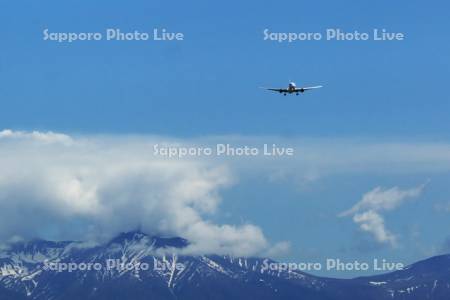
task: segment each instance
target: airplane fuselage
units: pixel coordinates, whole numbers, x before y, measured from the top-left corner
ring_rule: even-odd
[[[286,91],[290,94],[295,93],[299,94],[298,93],[300,92],[302,93],[305,91],[302,89],[297,89],[296,84],[294,82],[290,82]]]
[[[288,90],[290,91],[294,91],[296,87],[296,84],[292,82],[290,82],[288,86]]]

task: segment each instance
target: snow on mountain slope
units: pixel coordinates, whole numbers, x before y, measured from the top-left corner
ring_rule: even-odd
[[[436,257],[410,266],[406,269],[383,275],[345,280],[322,278],[295,271],[266,270],[264,263],[273,261],[260,258],[245,258],[213,255],[203,256],[191,256],[177,255],[175,249],[183,249],[189,242],[181,238],[171,238],[151,237],[139,231],[121,234],[106,244],[88,247],[78,242],[52,242],[37,240],[25,243],[12,244],[9,248],[0,251],[0,299],[70,300],[83,298],[88,299],[254,299],[325,299],[329,300],[352,299],[412,299],[450,299],[450,256]],[[167,250],[165,254],[160,254],[163,249]]]

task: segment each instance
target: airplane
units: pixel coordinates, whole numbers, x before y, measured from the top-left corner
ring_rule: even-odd
[[[294,93],[297,95],[299,95],[299,93],[303,93],[308,90],[317,89],[322,87],[321,85],[317,86],[305,87],[297,88],[295,83],[291,81],[288,86],[287,88],[264,88],[263,86],[264,89],[281,93],[285,96],[288,94],[292,94]]]

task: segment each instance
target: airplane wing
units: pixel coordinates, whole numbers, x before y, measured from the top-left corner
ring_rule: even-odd
[[[300,88],[296,88],[296,92],[297,91],[303,92],[308,90],[322,88],[322,86],[320,85],[318,86],[304,87]]]
[[[281,93],[284,92],[288,92],[288,90],[287,89],[279,88],[271,88],[261,87],[261,88],[272,91]]]

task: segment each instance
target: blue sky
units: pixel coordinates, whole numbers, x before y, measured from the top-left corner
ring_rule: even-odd
[[[447,88],[450,77],[449,4],[439,0],[431,5],[422,1],[361,3],[328,1],[246,1],[213,2],[209,1],[139,1],[133,3],[102,1],[1,1],[0,6],[1,53],[0,58],[0,129],[51,131],[82,135],[99,134],[136,134],[169,136],[183,138],[230,135],[292,139],[303,137],[318,139],[366,139],[373,143],[389,141],[415,143],[448,143],[450,103]],[[260,226],[271,240],[291,240],[294,252],[287,258],[294,260],[333,256],[368,258],[376,256],[413,261],[438,251],[447,236],[448,214],[434,210],[436,203],[447,203],[449,170],[431,170],[425,165],[423,170],[396,173],[368,170],[358,173],[332,174],[306,187],[298,187],[297,180],[268,183],[261,175],[243,176],[238,184],[223,192],[224,203],[216,221],[251,222]],[[335,218],[337,214],[350,207],[376,186],[411,188],[430,180],[419,201],[404,204],[405,210],[389,212],[385,220],[394,231],[403,236],[403,246],[396,249],[371,247],[370,236],[363,236],[351,220]],[[95,32],[110,28],[145,31],[160,28],[184,33],[186,40],[178,42],[82,42],[62,44],[42,40],[45,27],[54,32]],[[267,28],[274,32],[322,32],[327,28],[341,28],[347,31],[371,31],[374,27],[405,33],[406,41],[386,42],[317,41],[288,43],[263,41],[263,31]],[[325,88],[297,97],[285,97],[260,90],[259,86],[285,86],[289,80],[306,85],[322,84]],[[419,241],[408,238],[416,231],[422,232]]]
[[[138,1],[131,5],[98,1],[91,3],[86,1],[44,2],[3,1],[1,5],[2,33],[1,82],[0,96],[4,101],[0,117],[3,126],[89,132],[129,132],[173,134],[181,136],[224,133],[301,135],[428,135],[445,136],[449,126],[445,122],[449,106],[446,96],[446,84],[449,73],[447,4],[443,1],[429,5],[419,1],[412,1],[405,5],[385,1],[369,4],[291,1],[279,3],[249,2],[211,3],[203,0],[189,3],[154,1]],[[143,31],[158,27],[185,33],[185,41],[180,43],[104,42],[63,45],[42,41],[42,30],[48,28],[52,31],[100,31],[110,27]],[[408,36],[404,42],[315,42],[288,44],[264,41],[262,32],[266,27],[273,31],[319,31],[332,27],[363,31],[379,28],[403,32]],[[258,86],[285,85],[289,79],[306,84],[323,84],[327,88],[307,97],[285,99],[261,91]]]

